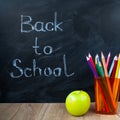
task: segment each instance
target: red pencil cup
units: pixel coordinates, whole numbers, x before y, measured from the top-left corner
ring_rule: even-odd
[[[104,77],[97,77],[99,78],[94,78],[94,82],[95,96],[95,107],[96,113],[107,114],[116,114],[117,109],[118,105],[119,95],[119,83],[120,83],[119,81],[120,79],[116,78]]]

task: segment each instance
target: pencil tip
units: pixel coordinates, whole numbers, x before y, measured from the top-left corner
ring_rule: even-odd
[[[101,50],[101,57],[103,57],[103,52]]]
[[[96,61],[98,57],[98,54],[96,54],[95,57]]]
[[[115,55],[114,58],[115,60],[117,57],[117,55]]]
[[[91,54],[89,53],[88,52],[88,56],[91,57]]]
[[[96,55],[97,59],[99,57],[97,53]]]
[[[120,53],[118,57],[120,60]]]
[[[108,56],[110,56],[112,54],[109,52]]]
[[[117,60],[117,56],[116,57],[115,55],[114,60]]]
[[[88,62],[89,59],[86,55],[86,59]]]

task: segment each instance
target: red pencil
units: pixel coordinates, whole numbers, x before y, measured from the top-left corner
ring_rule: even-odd
[[[118,58],[114,63],[114,67],[113,68],[111,77],[113,77],[111,78],[115,77],[116,70],[118,61]]]
[[[106,64],[107,69],[110,61],[110,56],[111,56],[110,52],[109,52],[106,63]]]
[[[90,62],[94,68],[95,72],[97,72],[96,69],[94,62],[90,53],[89,52],[88,56],[90,60]]]
[[[86,56],[86,59],[89,66],[92,71],[95,78],[99,77],[98,76],[96,71],[92,65],[90,61],[90,58]]]

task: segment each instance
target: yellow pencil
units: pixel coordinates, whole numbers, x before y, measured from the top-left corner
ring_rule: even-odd
[[[115,76],[115,78],[118,78],[120,65],[120,54],[119,54],[117,66]]]
[[[119,54],[117,66],[114,80],[113,87],[113,92],[115,102],[118,98],[117,99],[119,87],[119,77],[118,79],[119,75],[120,63],[120,54]]]

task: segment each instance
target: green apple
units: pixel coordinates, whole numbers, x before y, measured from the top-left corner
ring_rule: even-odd
[[[70,114],[75,116],[79,116],[83,115],[89,110],[91,102],[90,97],[88,93],[82,90],[78,90],[71,92],[66,98],[65,105],[67,110]]]

